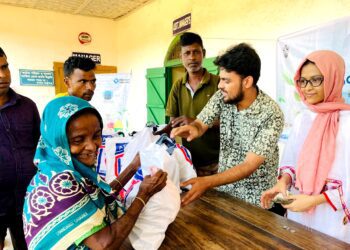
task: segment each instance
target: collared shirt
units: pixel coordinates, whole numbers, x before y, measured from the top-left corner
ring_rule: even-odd
[[[195,93],[195,91],[193,90],[188,82],[187,81],[185,85],[190,92],[192,99]]]
[[[11,88],[8,93],[10,98],[7,103],[0,107],[0,205],[0,216],[5,215],[11,211],[16,210],[17,214],[21,214],[25,195],[26,189],[31,179],[36,172],[36,168],[33,163],[33,159],[38,139],[40,135],[40,117],[36,106],[34,102],[28,98],[15,93]]]
[[[166,111],[166,115],[170,117],[178,117],[184,115],[191,118],[195,118],[201,111],[218,88],[219,77],[210,73],[204,68],[204,74],[200,84],[194,92],[192,97],[190,90],[186,87],[186,83],[188,83],[188,74],[186,74],[179,80],[173,84],[168,100]],[[197,168],[203,167],[218,162],[220,142],[219,141],[219,128],[212,128],[207,131],[205,135],[191,142],[183,141],[183,145],[189,149],[191,153],[194,166]]]
[[[57,98],[65,96],[69,96],[69,93],[67,92],[63,92],[56,94],[55,98]]]
[[[205,124],[210,126],[215,118],[220,118],[220,145],[219,172],[223,172],[243,162],[248,152],[264,157],[265,161],[252,175],[242,180],[229,184],[221,186],[218,189],[255,205],[259,206],[261,193],[266,190],[272,187],[276,181],[279,157],[278,154],[278,140],[283,128],[284,122],[283,114],[276,102],[260,90],[254,102],[246,109],[239,111],[235,105],[224,103],[222,94],[219,90],[211,99],[203,110],[197,117]]]

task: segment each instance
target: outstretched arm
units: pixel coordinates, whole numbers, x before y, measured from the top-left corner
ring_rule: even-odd
[[[191,123],[191,124],[183,126],[176,128],[173,129],[170,135],[171,137],[172,138],[176,138],[174,137],[179,136],[186,139],[187,141],[191,141],[201,136],[208,130],[208,126],[204,124],[201,120],[197,119],[196,120]]]
[[[182,201],[182,205],[186,205],[197,199],[207,190],[211,188],[231,183],[235,182],[248,177],[264,162],[265,158],[261,156],[257,155],[253,153],[247,153],[245,160],[240,164],[233,167],[221,173],[209,176],[203,177],[194,178],[187,181],[181,184],[181,186],[186,186],[190,184],[192,185],[192,189],[183,197]]]
[[[121,192],[120,191],[135,174],[141,164],[140,160],[140,156],[139,153],[137,153],[133,160],[125,170],[114,180],[109,184],[113,190],[117,193]]]
[[[162,129],[153,133],[155,135],[161,135],[165,133],[169,136],[170,136],[171,130],[176,127],[187,125],[193,122],[196,119],[185,116],[181,116],[177,117],[170,117],[170,122]]]

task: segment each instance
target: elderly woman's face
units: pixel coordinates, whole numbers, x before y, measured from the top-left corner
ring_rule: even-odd
[[[308,63],[301,69],[301,73],[300,77],[306,85],[307,86],[301,85],[302,86],[299,85],[302,93],[309,104],[316,104],[324,101],[324,96],[323,76],[322,74],[316,65],[312,63]]]
[[[93,114],[88,113],[72,119],[69,123],[67,129],[68,142],[69,142],[71,154],[75,158],[82,163],[88,166],[92,166],[96,163],[97,153],[98,149],[102,142],[101,135],[101,128],[100,123],[97,117]]]

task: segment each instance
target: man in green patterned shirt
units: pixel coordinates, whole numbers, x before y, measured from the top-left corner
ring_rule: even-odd
[[[284,124],[283,114],[275,101],[258,88],[257,83],[260,76],[261,61],[259,57],[253,48],[246,44],[242,43],[228,50],[216,59],[215,64],[220,68],[220,76],[219,89],[208,102],[195,121],[188,125],[173,129],[171,136],[180,136],[190,141],[203,135],[216,119],[220,119],[220,141],[219,174],[210,176],[195,178],[181,184],[185,186],[192,184],[192,189],[182,198],[182,204],[185,205],[198,198],[208,189],[215,187],[222,191],[255,205],[259,206],[261,193],[268,188],[272,187],[276,180],[278,163],[278,140]]]

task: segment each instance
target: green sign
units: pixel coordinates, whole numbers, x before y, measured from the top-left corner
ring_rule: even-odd
[[[45,70],[37,70],[23,69],[19,69],[20,85],[27,86],[54,86],[54,78],[53,71]]]

